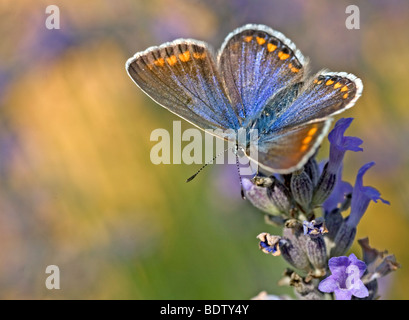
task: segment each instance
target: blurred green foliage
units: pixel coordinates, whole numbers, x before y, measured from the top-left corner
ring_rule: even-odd
[[[344,170],[345,178],[353,184],[358,167],[371,160],[378,163],[365,178],[365,183],[378,188],[391,205],[371,204],[358,229],[358,238],[368,236],[372,246],[395,253],[403,268],[382,282],[382,298],[408,299],[409,255],[406,246],[409,240],[409,154],[408,57],[409,3],[404,1],[354,1],[360,8],[361,30],[345,29],[346,9],[350,1],[197,1],[190,0],[118,1],[53,1],[60,8],[61,30],[45,29],[47,1],[2,1],[0,7],[0,182],[0,299],[249,299],[264,289],[273,294],[291,294],[291,290],[276,285],[286,264],[283,259],[264,255],[257,248],[256,234],[265,231],[272,233],[280,231],[264,224],[263,215],[240,198],[236,167],[212,165],[188,185],[184,181],[199,167],[183,165],[152,165],[148,154],[154,143],[149,140],[151,131],[157,128],[172,129],[172,121],[178,119],[145,96],[129,79],[124,68],[125,61],[137,51],[180,37],[190,37],[206,41],[217,48],[229,32],[245,23],[263,23],[286,34],[311,61],[311,68],[314,73],[322,68],[354,73],[363,79],[364,93],[356,106],[342,115],[356,118],[348,133],[364,139],[364,153],[347,154]],[[57,264],[61,272],[61,290],[47,290],[44,284],[46,265]],[[325,141],[320,154],[324,158],[328,147]],[[352,249],[360,256],[358,246]]]

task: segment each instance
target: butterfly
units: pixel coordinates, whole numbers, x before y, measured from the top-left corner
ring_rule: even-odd
[[[352,74],[341,72],[331,72],[324,70],[313,76],[308,76],[308,67],[307,60],[291,41],[281,33],[263,25],[248,24],[235,30],[228,35],[217,54],[206,42],[190,39],[180,39],[149,48],[142,52],[138,52],[126,62],[126,71],[138,87],[160,105],[203,130],[213,133],[218,129],[226,130],[257,129],[258,134],[256,148],[257,159],[251,157],[253,144],[238,145],[239,149],[262,169],[268,172],[285,174],[300,169],[315,152],[329,129],[333,116],[353,106],[362,93],[363,87],[362,81]],[[215,134],[225,140],[227,137]]]

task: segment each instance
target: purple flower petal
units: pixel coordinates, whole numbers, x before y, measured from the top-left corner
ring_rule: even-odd
[[[374,188],[369,186],[363,186],[363,177],[367,170],[376,164],[374,163],[376,162],[370,162],[361,167],[361,168],[358,172],[357,178],[356,181],[356,186],[361,193],[362,193],[371,200],[375,202],[380,199],[383,203],[388,204],[390,204],[390,202],[381,198],[380,196],[380,192]]]
[[[331,144],[331,146],[343,151],[348,151],[346,150],[355,151],[363,151],[363,149],[359,147],[363,142],[362,140],[356,137],[348,137],[350,136],[345,137],[344,134],[347,129],[353,121],[353,118],[340,118],[335,125],[333,130],[329,133],[328,138]]]
[[[331,258],[328,263],[329,268],[332,274],[328,277],[320,282],[318,289],[323,292],[329,293],[333,292],[337,300],[350,300],[353,295],[359,298],[367,297],[369,294],[368,290],[365,286],[361,279],[367,267],[365,263],[357,258],[353,253],[349,257],[343,256]]]
[[[344,136],[345,131],[350,125],[354,118],[342,118],[338,120],[333,129],[328,135],[328,139],[330,143],[330,151],[328,168],[331,173],[337,173],[341,165],[346,151],[353,151],[355,152],[364,150],[360,146],[363,142],[360,138],[354,137]]]
[[[320,282],[318,288],[321,292],[329,293],[333,292],[338,288],[338,284],[335,276],[330,276]]]
[[[334,292],[336,300],[351,300],[352,295],[351,291],[346,289],[342,289],[338,288],[339,289],[335,289]]]
[[[351,290],[351,294],[356,297],[361,298],[367,297],[369,295],[369,291],[368,290],[361,280],[359,280],[359,284],[358,287]]]
[[[348,257],[349,263],[350,265],[354,265],[358,267],[359,271],[359,277],[362,277],[367,267],[365,263],[357,258],[353,253]]]
[[[389,201],[385,200],[380,197],[380,192],[374,188],[369,186],[363,186],[363,177],[369,168],[376,164],[374,162],[370,162],[361,167],[358,172],[354,188],[353,188],[351,204],[351,213],[347,220],[347,224],[351,226],[356,227],[367,209],[371,200],[375,202],[379,200],[386,204],[390,204]]]
[[[349,264],[349,261],[348,257],[344,256],[340,256],[342,257],[334,257],[330,259],[329,258],[328,265],[330,270],[333,275],[336,275],[345,274],[347,268]]]

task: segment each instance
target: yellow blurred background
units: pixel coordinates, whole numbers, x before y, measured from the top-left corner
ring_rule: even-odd
[[[201,39],[218,49],[227,33],[246,23],[263,23],[286,34],[311,61],[311,68],[314,73],[322,68],[351,72],[362,78],[365,92],[355,107],[341,115],[356,118],[347,133],[364,139],[364,153],[347,153],[344,169],[345,179],[353,184],[357,170],[366,162],[374,161],[378,164],[366,174],[364,183],[377,188],[392,205],[371,204],[358,229],[358,238],[369,236],[371,245],[395,254],[403,268],[381,281],[382,299],[409,299],[409,255],[406,246],[409,241],[409,79],[409,40],[409,1],[267,1],[257,0],[201,1],[195,0],[111,1],[9,1],[0,2],[0,299],[249,299],[264,289],[273,294],[293,294],[291,289],[276,286],[286,265],[283,259],[265,255],[258,250],[256,236],[261,232],[280,233],[264,223],[263,214],[241,199],[235,166],[212,165],[187,185],[184,180],[198,169],[197,165],[153,165],[149,157],[151,147],[150,134],[156,128],[172,129],[172,121],[179,119],[154,103],[132,83],[125,71],[125,61],[136,52],[181,37]],[[48,290],[45,285],[47,265],[58,265],[61,275],[61,290]],[[360,30],[348,30],[345,26],[346,6],[356,4],[360,10]],[[46,7],[52,3],[60,8],[60,29],[49,30],[45,27]],[[329,147],[325,141],[319,157],[324,158]],[[351,250],[361,257],[358,245]]]

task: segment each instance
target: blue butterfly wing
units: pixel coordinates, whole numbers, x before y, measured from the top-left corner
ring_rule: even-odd
[[[305,59],[293,43],[282,34],[272,29],[262,25],[247,25],[232,32],[226,39],[219,52],[218,59],[218,64],[227,92],[236,111],[242,121],[241,126],[246,127],[260,115],[268,100],[282,89],[294,83],[302,81],[305,72],[304,67]]]
[[[260,136],[268,137],[272,130],[271,130],[280,118],[297,98],[303,87],[303,82],[299,82],[288,86],[282,89],[276,94],[268,100],[263,109],[260,115],[256,118],[249,124],[249,128],[258,130]]]
[[[200,41],[179,39],[170,43],[166,43],[158,47],[152,47],[135,55],[126,62],[126,69],[130,77],[144,92],[160,105],[202,129],[235,129],[240,126],[238,117],[229,100],[220,78],[212,52],[206,44]]]
[[[310,121],[316,119],[332,116],[352,107],[361,95],[363,88],[362,81],[354,75],[343,72],[338,73],[330,72],[321,72],[310,80],[304,87],[291,104],[286,107],[285,111],[280,114],[277,118],[268,125],[271,132],[288,126],[292,126]]]

